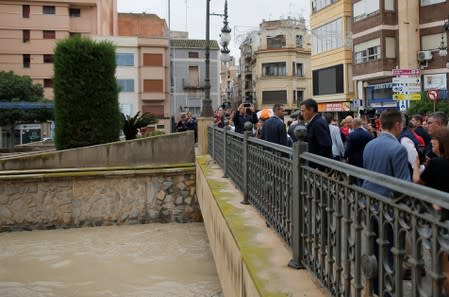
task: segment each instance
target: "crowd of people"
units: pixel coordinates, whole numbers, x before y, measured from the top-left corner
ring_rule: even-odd
[[[318,111],[318,103],[312,99],[301,101],[300,110],[290,115],[294,120],[284,123],[284,105],[275,103],[272,110],[256,111],[253,105],[249,103],[242,103],[235,112],[229,108],[219,108],[216,112],[214,118],[216,126],[223,128],[227,127],[239,133],[246,131],[252,131],[252,135],[263,140],[281,145],[290,146],[296,141],[295,128],[303,123],[306,127],[306,134],[303,140],[307,142],[309,152],[337,160],[375,172],[424,185],[441,191],[449,193],[449,134],[448,117],[446,113],[437,111],[426,115],[415,114],[410,117],[396,109],[385,109],[376,117],[364,115],[356,118],[347,115],[339,124],[332,113],[325,113],[321,115]],[[360,178],[355,178],[354,183],[370,191],[384,196],[393,198],[395,193],[390,189]],[[440,264],[446,279],[443,284],[445,291],[449,296],[449,259],[447,254],[442,259]],[[434,204],[432,209],[443,219],[449,219],[449,211],[441,209],[440,205]],[[387,252],[387,257],[389,264],[393,265],[393,258],[391,252]],[[323,166],[309,163],[309,166],[322,170],[326,170]],[[393,235],[390,230],[386,235],[392,242]]]

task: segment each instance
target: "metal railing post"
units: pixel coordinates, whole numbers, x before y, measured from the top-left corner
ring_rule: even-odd
[[[298,141],[293,144],[293,170],[292,174],[293,176],[292,205],[292,244],[293,258],[289,261],[288,266],[295,269],[304,269],[305,267],[302,263],[304,256],[303,223],[304,225],[303,212],[303,196],[302,191],[303,181],[301,165],[305,163],[300,156],[302,153],[307,151],[307,143],[300,141]]]
[[[244,198],[242,202],[240,203],[247,205],[249,204],[248,197],[248,139],[251,134],[251,132],[249,131],[245,131],[243,135],[244,136],[243,141],[243,159],[242,163],[243,175],[243,194]]]
[[[223,169],[224,173],[223,177],[226,178],[227,176],[227,131],[226,126],[223,131],[224,131],[223,136],[224,134],[223,143],[223,147],[224,145],[223,152]]]
[[[212,159],[215,160],[215,130],[216,130],[214,126],[212,128],[212,141],[211,139],[212,143]]]

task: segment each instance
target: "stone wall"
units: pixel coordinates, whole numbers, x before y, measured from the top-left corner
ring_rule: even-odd
[[[130,224],[160,222],[188,222],[201,221],[202,219],[196,196],[196,187],[195,168],[193,164],[189,166],[164,168],[144,167],[137,169],[92,171],[87,170],[53,171],[39,172],[16,175],[0,175],[0,231],[6,231],[62,228],[119,224]]]
[[[192,130],[184,133],[175,133],[153,137],[141,138],[129,141],[122,141],[111,143],[65,150],[34,153],[27,153],[19,156],[0,158],[0,170],[18,170],[41,169],[70,168],[106,167],[121,166],[135,166],[153,164],[157,164],[161,165],[172,164],[193,163],[195,159],[194,150],[194,134]]]

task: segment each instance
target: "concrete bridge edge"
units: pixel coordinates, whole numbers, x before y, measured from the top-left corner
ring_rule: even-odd
[[[242,205],[243,195],[230,180],[222,177],[223,173],[220,167],[207,155],[199,155],[196,160],[197,194],[210,244],[223,292],[225,297],[237,297],[268,296],[272,297],[291,296],[311,297],[316,296],[327,296],[326,291],[320,287],[319,283],[305,270],[295,270],[286,266],[292,255],[289,248],[272,229],[266,227],[265,221],[251,205]]]

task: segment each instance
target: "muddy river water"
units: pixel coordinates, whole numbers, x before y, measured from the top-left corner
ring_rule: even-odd
[[[221,290],[213,258],[210,251],[204,224],[158,224],[118,226],[25,232],[0,233],[0,296],[5,297],[31,296],[36,297],[70,296],[157,297],[212,297],[222,296]]]

